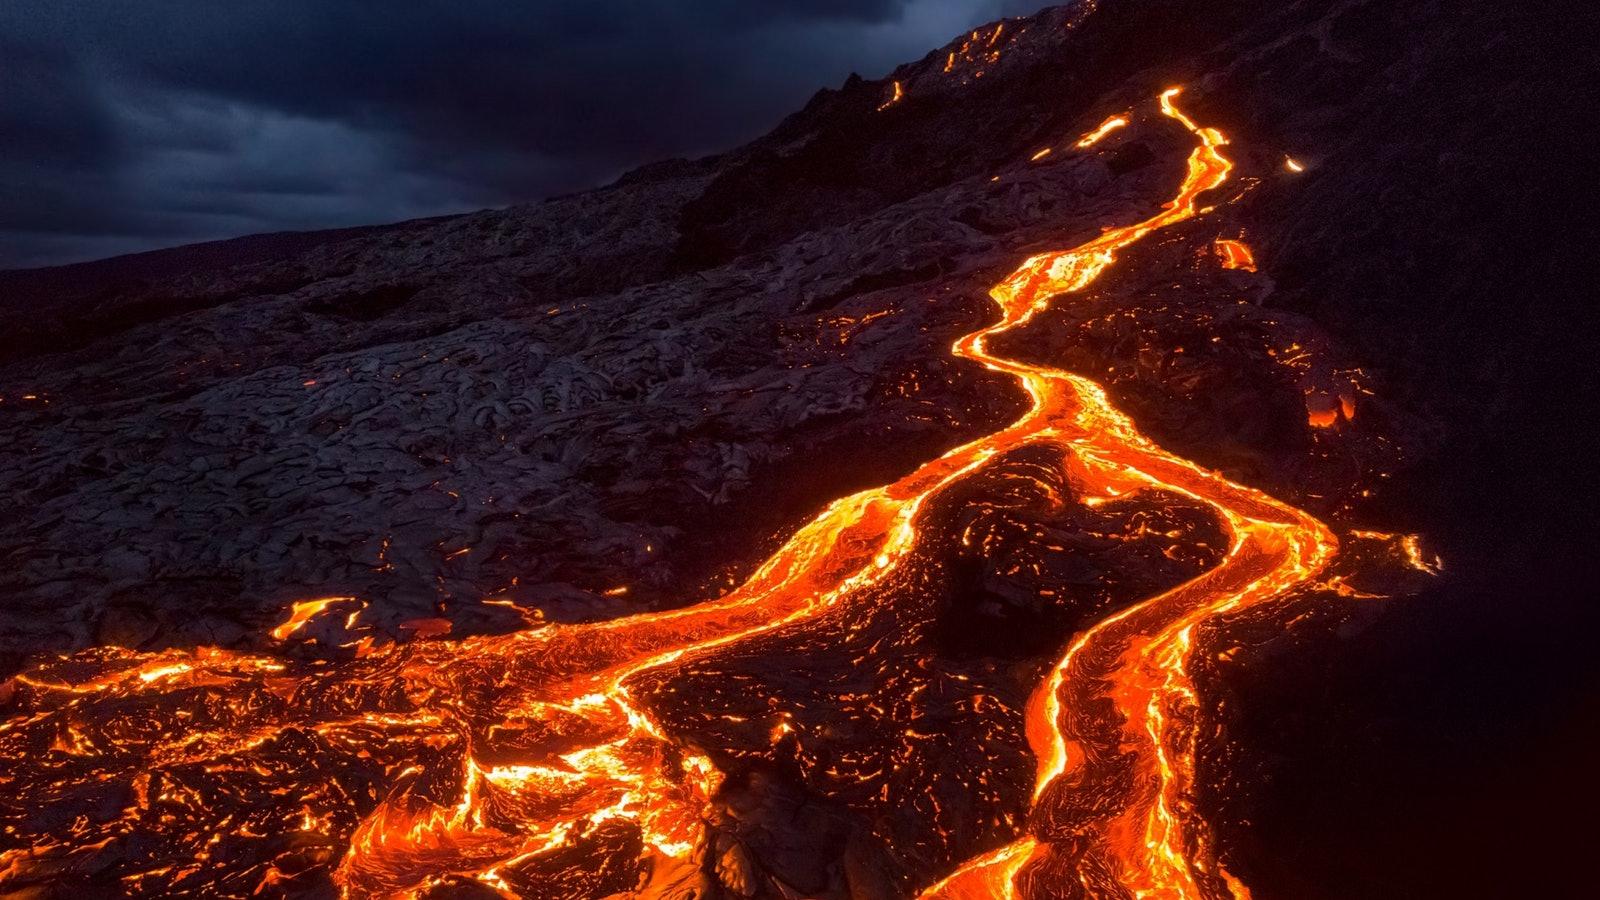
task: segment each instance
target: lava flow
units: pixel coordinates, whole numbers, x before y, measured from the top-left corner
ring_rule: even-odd
[[[1074,491],[1091,507],[1144,491],[1164,492],[1213,511],[1230,540],[1220,563],[1178,586],[1107,616],[1074,639],[1028,706],[1025,728],[1038,762],[1031,814],[1013,842],[967,863],[927,892],[945,898],[1074,893],[1092,896],[1212,897],[1244,892],[1221,867],[1189,798],[1194,784],[1197,698],[1186,668],[1202,622],[1275,599],[1316,579],[1338,548],[1330,531],[1307,514],[1168,453],[1143,436],[1093,380],[994,354],[990,340],[1025,325],[1059,295],[1083,291],[1135,240],[1197,215],[1197,201],[1230,175],[1221,132],[1196,125],[1173,105],[1176,88],[1161,94],[1160,109],[1198,139],[1176,197],[1144,222],[1112,228],[1075,249],[1033,256],[991,291],[1001,320],[956,341],[953,353],[1018,379],[1032,405],[1015,423],[923,464],[897,482],[838,499],[796,533],[743,584],[722,598],[678,610],[581,625],[546,625],[509,635],[362,647],[354,659],[309,661],[209,650],[147,654],[103,648],[43,665],[15,678],[15,715],[0,728],[5,849],[0,855],[0,888],[113,875],[128,894],[234,896],[281,893],[330,880],[350,896],[414,895],[471,882],[510,896],[605,896],[704,872],[709,811],[724,785],[715,750],[692,747],[659,714],[648,686],[691,663],[810,627],[855,608],[893,580],[923,538],[920,515],[933,499],[1005,454],[1031,447],[1065,451]],[[275,636],[293,638],[333,600],[300,603]],[[775,744],[795,732],[781,716],[760,728]],[[1078,143],[1086,147],[1128,120],[1118,115]],[[958,855],[916,882],[921,887],[953,868]]]
[[[1038,408],[1060,395],[1074,407],[1068,444],[1084,465],[1084,478],[1107,497],[1149,487],[1172,491],[1203,502],[1224,519],[1232,542],[1221,564],[1191,581],[1109,617],[1075,639],[1029,706],[1028,737],[1039,759],[1034,817],[1046,830],[973,861],[927,892],[927,896],[964,897],[1012,896],[1019,878],[1079,885],[1091,896],[1203,897],[1243,890],[1211,858],[1208,838],[1185,802],[1194,774],[1192,711],[1197,700],[1185,669],[1196,626],[1209,618],[1278,597],[1317,576],[1337,549],[1332,532],[1308,515],[1160,450],[1109,404],[1102,388],[1084,377],[1001,360],[984,351],[985,336],[1020,326],[1054,296],[1081,290],[1126,246],[1149,232],[1195,216],[1197,197],[1225,182],[1232,165],[1217,149],[1227,141],[1218,130],[1197,126],[1172,104],[1176,88],[1162,94],[1162,109],[1200,139],[1177,197],[1145,222],[1110,230],[1074,250],[1035,256],[992,292],[1005,314],[1001,323],[960,341],[956,352],[1023,379]],[[1127,789],[1111,808],[1091,795],[1113,779]],[[1050,843],[1058,835],[1069,851]]]

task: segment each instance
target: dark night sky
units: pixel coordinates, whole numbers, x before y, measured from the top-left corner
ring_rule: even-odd
[[[47,265],[250,233],[368,224],[526,201],[602,183],[643,161],[722,150],[763,132],[821,87],[838,85],[851,70],[873,78],[938,46],[974,24],[1043,7],[1042,0],[591,0],[389,2],[377,0],[102,0],[91,3],[6,0],[0,14],[0,268]]]

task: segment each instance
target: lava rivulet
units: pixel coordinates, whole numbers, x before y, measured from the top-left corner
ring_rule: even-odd
[[[514,897],[537,870],[541,896],[603,896],[635,888],[641,856],[662,876],[700,866],[706,816],[724,778],[709,753],[685,746],[638,693],[644,677],[780,631],[802,628],[886,585],[920,543],[919,517],[931,500],[1006,453],[1035,445],[1066,448],[1077,492],[1093,504],[1149,490],[1179,496],[1214,512],[1231,539],[1222,561],[1202,575],[1105,618],[1074,638],[1028,706],[1027,738],[1038,758],[1031,820],[1017,840],[957,868],[927,892],[945,898],[1081,891],[1091,896],[1209,897],[1244,891],[1218,864],[1205,828],[1192,808],[1196,697],[1186,667],[1202,622],[1277,598],[1317,577],[1337,549],[1331,532],[1310,516],[1166,452],[1149,441],[1089,378],[995,354],[990,340],[1024,326],[1056,297],[1081,291],[1144,235],[1197,216],[1199,198],[1228,179],[1223,134],[1195,124],[1173,105],[1174,89],[1160,95],[1161,110],[1198,139],[1177,194],[1158,213],[1069,250],[1033,256],[991,290],[1000,321],[955,341],[954,354],[1018,379],[1031,405],[1008,427],[942,454],[895,482],[833,501],[727,596],[683,609],[582,625],[547,625],[508,635],[361,647],[354,659],[312,662],[209,650],[144,654],[105,648],[46,664],[16,678],[22,712],[0,726],[1,782],[28,806],[62,810],[47,826],[23,829],[21,807],[1,812],[9,849],[0,853],[0,886],[91,874],[118,860],[121,886],[132,894],[251,895],[326,873],[350,896],[388,896],[470,879]],[[299,603],[275,636],[291,639],[333,600]],[[1077,142],[1086,148],[1129,120],[1117,115]]]

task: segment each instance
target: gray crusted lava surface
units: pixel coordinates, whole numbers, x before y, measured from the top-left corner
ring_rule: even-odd
[[[1306,316],[1303,285],[1281,305],[1273,274],[1281,256],[1308,265],[1262,218],[1311,190],[1369,135],[1335,133],[1327,112],[1274,109],[1270,132],[1248,121],[1261,88],[1239,82],[1298,70],[1347,72],[1359,99],[1427,63],[1398,50],[1385,66],[1340,44],[1340,29],[1378,15],[1369,4],[1299,4],[1252,24],[1237,10],[1200,25],[1185,3],[1139,18],[1127,10],[1058,9],[969,35],[884,79],[824,92],[767,137],[716,159],[653,165],[607,188],[524,207],[372,230],[242,266],[139,281],[102,280],[71,297],[10,297],[8,354],[0,368],[0,488],[12,502],[0,540],[7,658],[104,642],[136,647],[256,643],[292,600],[350,594],[371,602],[370,623],[391,636],[405,620],[447,617],[459,633],[516,627],[516,611],[479,602],[501,597],[548,619],[575,620],[689,602],[724,587],[812,509],[1003,422],[1022,402],[1003,382],[949,358],[948,343],[991,315],[984,289],[1028,253],[1076,244],[1102,226],[1147,214],[1177,179],[1187,148],[1180,132],[1147,115],[1156,89],[1181,78],[1200,117],[1234,119],[1243,198],[1134,253],[1097,295],[1055,308],[1016,347],[1102,378],[1157,438],[1300,502],[1333,511],[1429,435],[1416,413],[1382,399],[1383,383]],[[1212,238],[1258,240],[1260,274],[1219,269]],[[1070,143],[1108,114],[1143,108],[1135,126],[1084,152]],[[1307,410],[1338,408],[1341,396],[1356,414],[1331,428],[1309,428]],[[1314,169],[1293,179],[1280,166],[1286,151],[1306,154]],[[906,96],[884,109],[895,80]]]
[[[986,290],[1031,253],[1065,248],[1152,214],[1180,180],[1192,139],[1153,107],[1161,89],[1181,82],[1188,113],[1227,132],[1236,175],[1200,216],[1132,248],[1091,291],[1056,303],[993,349],[1093,376],[1162,445],[1347,527],[1378,515],[1415,464],[1439,467],[1440,448],[1491,432],[1520,395],[1501,374],[1553,338],[1504,310],[1555,302],[1518,279],[1541,268],[1537,232],[1505,233],[1496,221],[1535,221],[1556,207],[1546,178],[1507,196],[1518,142],[1552,141],[1561,98],[1526,73],[1545,70],[1518,10],[1486,3],[1132,1],[1058,8],[977,30],[880,79],[825,90],[766,137],[715,158],[652,165],[602,189],[511,209],[334,234],[231,244],[249,263],[218,264],[218,250],[0,277],[0,496],[0,662],[10,674],[31,655],[89,647],[261,647],[294,600],[347,595],[363,601],[362,634],[380,640],[511,631],[531,620],[584,621],[688,604],[722,592],[822,505],[999,427],[1025,407],[1011,380],[951,358],[950,342],[993,318]],[[1019,711],[1065,632],[1214,562],[1219,539],[1181,500],[1067,515],[1048,496],[1066,478],[1025,453],[1004,460],[931,513],[953,533],[996,534],[1000,554],[949,545],[923,602],[945,605],[938,628],[911,628],[888,600],[818,642],[694,662],[657,696],[687,741],[717,747],[731,773],[698,866],[652,884],[659,896],[897,897],[958,851],[1014,834],[1030,776]],[[1000,712],[938,707],[942,727],[995,760],[919,745],[916,783],[893,782],[895,812],[867,821],[846,760],[895,758],[900,736],[854,725],[953,677],[986,688]],[[729,683],[772,686],[828,744],[792,755],[792,772],[738,763],[774,739],[733,723],[755,721],[764,692],[726,690]],[[1086,150],[1073,143],[1109,115],[1128,113],[1132,124]],[[1223,268],[1217,239],[1247,243],[1259,271]],[[1150,535],[1183,532],[1201,551],[1174,555]],[[1005,778],[970,789],[987,770]]]

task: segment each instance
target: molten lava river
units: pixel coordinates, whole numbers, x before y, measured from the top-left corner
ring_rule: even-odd
[[[1018,380],[1032,406],[1014,423],[931,460],[897,481],[833,501],[730,593],[693,606],[594,623],[539,625],[513,634],[366,646],[329,660],[208,649],[141,653],[105,647],[38,664],[11,681],[0,739],[0,891],[76,884],[136,896],[816,896],[847,882],[853,896],[1229,897],[1248,893],[1222,866],[1194,801],[1201,706],[1189,670],[1209,619],[1284,602],[1324,575],[1339,543],[1319,520],[1158,448],[1086,377],[995,355],[990,342],[1090,284],[1134,241],[1200,214],[1196,201],[1230,177],[1222,133],[1195,124],[1174,106],[1175,88],[1158,103],[1196,142],[1177,193],[1150,219],[1107,229],[1081,247],[1033,256],[991,290],[1000,320],[955,342],[953,353]],[[1094,613],[1058,636],[1016,635],[1039,648],[1021,696],[1000,686],[1016,672],[958,657],[934,663],[941,587],[961,558],[1003,554],[1013,507],[1031,505],[1071,513],[1107,540],[1159,536],[1171,579]],[[353,600],[300,603],[273,636],[284,641],[317,616],[356,614]],[[834,872],[809,886],[799,874],[809,865]],[[1126,120],[1085,135],[1084,147]]]

